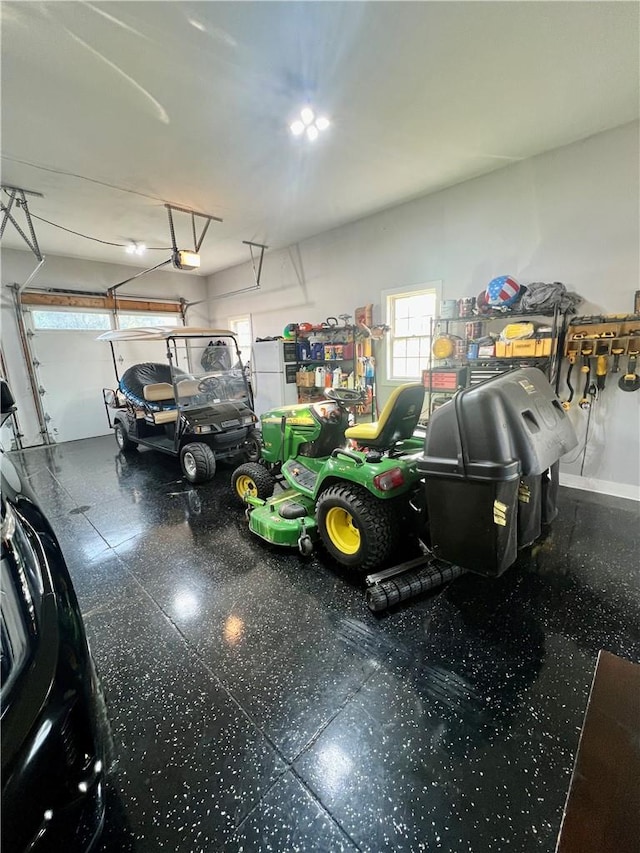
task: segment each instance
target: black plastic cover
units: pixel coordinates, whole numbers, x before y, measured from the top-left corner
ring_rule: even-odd
[[[459,392],[451,402],[436,410],[431,416],[425,438],[425,454],[417,468],[426,475],[433,474],[473,480],[510,480],[521,476],[541,475],[578,442],[571,423],[543,373],[538,368],[521,368]]]
[[[159,408],[144,401],[143,388],[149,384],[164,383],[173,384],[171,368],[168,363],[139,363],[127,369],[120,379],[120,390],[133,402],[139,405],[154,408]],[[174,368],[174,375],[187,375],[178,368]]]

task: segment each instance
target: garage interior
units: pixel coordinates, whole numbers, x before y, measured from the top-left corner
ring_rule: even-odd
[[[17,417],[2,429],[2,445],[25,474],[58,537],[70,570],[108,703],[115,750],[100,851],[515,851],[631,850],[638,839],[634,805],[600,780],[602,801],[614,798],[626,819],[614,827],[603,805],[588,848],[566,834],[558,840],[599,652],[640,663],[639,541],[640,422],[633,343],[639,304],[639,9],[637,3],[242,3],[132,2],[41,4],[2,2],[2,212],[1,274],[2,372],[17,399]],[[549,375],[577,436],[576,447],[561,459],[557,518],[500,578],[470,573],[377,615],[367,607],[362,576],[339,565],[319,544],[309,557],[252,536],[231,484],[235,461],[221,460],[210,482],[189,483],[176,459],[148,448],[124,454],[114,441],[102,394],[129,363],[164,360],[164,345],[127,340],[114,350],[96,338],[105,332],[160,325],[233,330],[248,362],[256,341],[288,336],[299,347],[293,389],[304,401],[304,324],[321,328],[331,318],[352,334],[353,375],[373,391],[358,420],[371,423],[401,382],[433,380],[435,340],[459,341],[465,323],[484,319],[470,305],[500,275],[521,284],[562,282],[580,300],[561,318]],[[399,299],[431,298],[426,350],[400,350]],[[596,375],[596,355],[577,337],[570,389],[571,317],[605,328],[604,373]],[[364,327],[378,332],[358,357],[358,306],[366,306]],[[176,249],[199,254],[199,267],[176,269]],[[412,543],[403,543],[393,560],[413,558]],[[498,333],[510,313],[484,320]]]

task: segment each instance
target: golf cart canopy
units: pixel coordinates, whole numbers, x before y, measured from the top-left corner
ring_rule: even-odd
[[[215,337],[226,336],[235,338],[235,334],[229,330],[194,327],[183,327],[158,326],[156,327],[145,327],[121,330],[113,330],[100,335],[96,340],[111,341],[136,341],[149,340],[160,341],[172,338],[184,338]]]

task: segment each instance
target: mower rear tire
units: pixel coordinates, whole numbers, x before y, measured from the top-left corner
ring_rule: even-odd
[[[129,438],[128,432],[122,422],[116,421],[114,428],[114,432],[117,444],[120,450],[124,453],[138,449],[137,448],[137,443]]]
[[[193,484],[198,484],[210,480],[214,477],[216,469],[216,461],[214,453],[210,447],[202,442],[192,442],[183,446],[180,452],[180,460],[183,473],[186,479]]]
[[[349,568],[361,571],[377,568],[386,561],[394,549],[397,539],[397,514],[391,502],[378,499],[365,489],[356,485],[333,485],[320,494],[316,504],[316,519],[321,539],[327,550],[339,563]]]
[[[244,496],[247,492],[253,497],[265,500],[273,495],[275,484],[275,479],[271,473],[262,465],[256,462],[248,462],[238,467],[232,474],[232,487],[236,496],[244,503]]]

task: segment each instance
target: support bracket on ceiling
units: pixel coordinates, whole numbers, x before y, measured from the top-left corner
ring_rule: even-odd
[[[243,243],[249,245],[250,249],[252,265],[254,274],[255,284],[244,288],[219,294],[215,294],[214,298],[219,299],[242,294],[248,292],[252,292],[260,289],[260,282],[263,263],[264,253],[269,246],[250,241],[242,241]],[[261,249],[257,269],[256,271],[255,258],[253,251],[253,247]]]
[[[250,241],[241,241],[245,244],[249,246],[250,250],[252,265],[254,273],[255,285],[256,289],[259,289],[264,255],[264,253],[268,246]],[[255,259],[253,252],[253,247],[261,249],[260,253],[257,272],[256,270]]]
[[[10,222],[40,263],[43,259],[36,236],[27,201],[27,195],[43,198],[43,194],[38,192],[9,185],[2,184],[1,189],[9,197],[6,204],[4,199],[0,203],[0,211],[2,215],[2,221],[0,225],[0,240],[4,234],[7,223]],[[13,214],[14,204],[16,213],[20,208],[23,212],[30,237],[24,231]]]
[[[113,298],[116,290],[137,278],[155,270],[168,265],[176,260],[179,250],[175,234],[173,212],[185,213],[191,217],[192,233],[195,253],[198,255],[211,221],[223,222],[220,217],[201,213],[169,203],[164,203],[168,213],[169,226],[172,249],[172,254],[169,259],[142,271],[108,288],[107,294]],[[198,237],[196,226],[196,217],[206,220]]]
[[[211,221],[223,222],[221,218],[212,215],[200,213],[172,204],[166,202],[165,207],[168,213],[169,225],[172,247],[174,255],[179,251],[176,239],[173,218],[173,211],[190,215],[194,248],[194,252],[198,254]],[[205,220],[201,233],[197,237],[195,217],[197,217]]]

